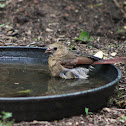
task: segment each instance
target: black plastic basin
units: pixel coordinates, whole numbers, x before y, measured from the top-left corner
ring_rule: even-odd
[[[117,83],[121,77],[121,73],[119,69],[115,66],[110,64],[111,65],[97,65],[95,66],[94,75],[99,76],[104,75],[105,78],[108,78],[108,82],[103,85],[100,86],[92,89],[77,91],[65,93],[57,94],[51,94],[36,96],[31,96],[27,95],[15,97],[11,96],[8,95],[4,97],[0,97],[0,111],[11,112],[13,113],[13,117],[16,121],[17,122],[23,121],[42,120],[53,120],[60,119],[62,118],[85,113],[85,107],[89,108],[89,111],[95,111],[105,106],[109,98],[112,94],[115,87]],[[43,52],[45,52],[45,48],[29,47],[0,47],[0,66],[2,63],[3,67],[6,65],[24,65],[24,67],[30,66],[30,65],[34,67],[44,65],[46,65],[47,67],[48,55]],[[38,85],[30,84],[32,85],[26,83],[27,86],[31,86],[30,89],[34,88],[34,89],[38,88],[37,89],[32,91],[35,92],[41,89],[45,90],[49,87],[45,85],[44,81],[41,82],[37,83],[42,86],[37,88]],[[34,72],[29,76],[33,76],[31,78],[34,83],[35,78],[37,82],[37,80],[35,76]],[[21,82],[26,75],[22,75],[17,79],[22,79]],[[4,76],[5,81],[9,80],[8,81],[12,80],[7,78],[8,74],[7,76]],[[0,82],[1,87],[2,87],[3,84],[5,87],[4,83]],[[16,90],[15,86],[15,84],[12,88]],[[41,78],[41,72],[39,76],[39,78]],[[18,85],[17,81],[14,83]],[[60,90],[56,88],[55,88],[55,90]],[[46,69],[48,72],[48,67]],[[2,88],[1,88],[0,93],[1,93]],[[11,71],[9,74],[11,75]],[[50,79],[51,77],[47,78]],[[29,82],[28,79],[27,82]],[[53,84],[52,87],[53,89]]]

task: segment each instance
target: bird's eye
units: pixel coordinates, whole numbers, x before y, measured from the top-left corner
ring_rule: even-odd
[[[57,49],[57,47],[54,47],[55,52]]]

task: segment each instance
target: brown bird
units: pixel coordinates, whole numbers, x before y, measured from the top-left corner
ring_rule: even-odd
[[[81,78],[86,79],[88,76],[88,74],[91,69],[91,65],[100,64],[110,64],[123,62],[126,63],[126,57],[122,57],[111,59],[102,60],[98,60],[96,57],[89,55],[85,55],[85,56],[81,54],[70,51],[68,47],[66,46],[61,42],[57,42],[49,45],[48,46],[45,52],[50,54],[48,60],[48,64],[50,72],[51,72],[52,76],[57,77],[65,78],[66,79],[77,78]],[[81,66],[87,65],[89,66],[88,68],[84,67]]]

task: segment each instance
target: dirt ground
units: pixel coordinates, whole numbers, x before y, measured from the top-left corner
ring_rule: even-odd
[[[104,57],[111,57],[126,56],[126,0],[1,0],[0,3],[0,46],[26,46],[43,47],[51,43],[61,40],[69,46],[74,45],[74,49],[79,52],[88,53],[92,55],[101,50],[104,52]],[[95,113],[86,116],[85,114],[76,116],[69,118],[65,118],[61,120],[56,120],[52,122],[43,121],[23,122],[18,124],[14,124],[14,126],[21,126],[21,124],[24,126],[38,126],[42,125],[47,126],[118,126],[122,126],[126,125],[126,68],[126,64],[116,64],[121,69],[122,73],[122,78],[119,83],[119,90],[115,89],[114,94],[110,99],[107,106],[101,110]],[[86,42],[75,41],[76,37],[78,37],[81,32],[81,28],[82,29],[89,33],[93,40],[94,41]]]

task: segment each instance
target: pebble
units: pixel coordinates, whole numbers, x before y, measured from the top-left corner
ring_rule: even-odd
[[[111,53],[111,56],[116,56],[117,54],[118,53],[115,52]]]
[[[103,52],[102,51],[98,51],[94,56],[99,58],[103,58]]]

